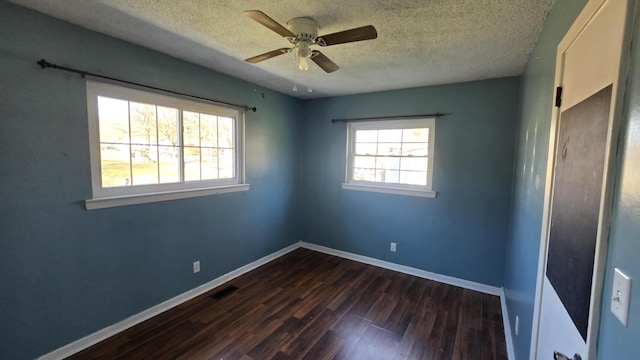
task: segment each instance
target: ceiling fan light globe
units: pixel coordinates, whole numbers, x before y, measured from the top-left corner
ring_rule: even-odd
[[[309,67],[309,65],[306,57],[300,57],[299,60],[299,64],[298,66],[301,71],[307,71]]]

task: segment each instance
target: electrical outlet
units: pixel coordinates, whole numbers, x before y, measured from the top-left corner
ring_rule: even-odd
[[[514,330],[516,336],[518,336],[519,328],[519,316],[516,315],[515,319],[515,323]]]
[[[193,262],[193,273],[198,273],[200,270],[200,261],[197,261]]]
[[[390,251],[392,252],[396,252],[396,244],[395,242],[391,242],[390,245]]]

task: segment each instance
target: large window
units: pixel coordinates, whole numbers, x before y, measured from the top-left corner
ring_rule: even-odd
[[[225,192],[247,190],[249,185],[243,184],[242,114],[238,110],[101,83],[87,81],[87,94],[92,167],[93,199],[87,200],[87,208],[96,208],[166,200]]]
[[[372,191],[428,197],[436,197],[431,187],[432,183],[433,155],[435,131],[435,122],[433,118],[424,119],[357,122],[350,123],[348,129],[346,181],[342,187],[346,189]]]

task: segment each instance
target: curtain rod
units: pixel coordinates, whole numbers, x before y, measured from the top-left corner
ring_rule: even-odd
[[[121,79],[85,71],[62,66],[55,64],[49,63],[44,58],[36,62],[42,69],[51,68],[58,70],[62,70],[79,74],[82,77],[88,76],[105,79],[128,84],[136,86],[155,90],[173,94],[176,95],[188,97],[231,106],[255,112],[257,111],[256,107],[250,107],[246,105],[240,105],[223,101],[198,96],[152,86]]]
[[[343,118],[341,119],[335,118],[331,120],[332,123],[341,122],[347,123],[347,122],[370,121],[382,120],[393,119],[413,119],[429,117],[440,117],[446,115],[442,113],[436,112],[438,113],[430,114],[404,115],[398,116],[386,116],[374,117],[352,118]]]

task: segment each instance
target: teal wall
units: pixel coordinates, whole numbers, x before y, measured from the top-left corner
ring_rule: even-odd
[[[537,273],[544,198],[551,115],[554,86],[556,50],[558,44],[585,4],[587,0],[574,0],[570,1],[557,1],[552,8],[543,28],[521,79],[519,124],[516,136],[516,158],[514,174],[514,186],[509,237],[506,248],[504,283],[508,312],[515,352],[517,359],[525,359],[529,357]],[[519,336],[515,335],[515,316],[519,316]]]
[[[529,355],[544,197],[552,103],[554,93],[555,61],[557,46],[587,1],[583,0],[557,1],[547,19],[521,80],[521,103],[517,139],[513,201],[509,237],[507,245],[504,283],[507,305],[517,359],[527,359]],[[605,280],[597,354],[599,359],[615,359],[638,358],[638,340],[640,336],[640,320],[637,312],[640,308],[640,301],[637,283],[631,294],[631,308],[628,327],[622,326],[609,310],[610,302],[606,300],[611,290],[614,267],[620,267],[634,279],[640,278],[640,243],[637,235],[640,231],[640,175],[638,171],[640,162],[640,77],[637,66],[640,62],[640,51],[634,46],[625,114],[622,125],[623,131],[620,172],[614,198],[614,208]],[[516,314],[520,317],[519,336],[513,332]],[[640,35],[640,28],[636,28],[633,36],[636,42]]]
[[[598,345],[598,359],[630,359],[639,357],[640,349],[640,293],[640,155],[640,66],[640,49],[637,42],[640,38],[640,22],[636,21],[636,27],[633,32],[634,44],[632,48],[631,69],[628,82],[624,119],[622,130],[622,149],[620,153],[620,169],[614,199],[613,216],[605,278],[603,299],[607,299],[613,286],[613,274],[616,267],[621,269],[624,273],[632,277],[632,291],[630,301],[630,309],[627,327],[624,327],[610,311],[610,302],[605,300],[602,305]]]
[[[306,101],[303,132],[302,199],[303,224],[302,240],[332,248],[388,261],[428,271],[495,286],[502,286],[505,242],[507,237],[512,181],[515,127],[517,118],[519,78],[500,79],[321,99]],[[433,189],[438,192],[436,199],[384,194],[340,189],[345,176],[346,127],[344,123],[330,123],[332,118],[422,114],[440,112],[448,114],[436,120],[435,158],[433,174]],[[389,242],[397,242],[397,253],[389,252]]]
[[[194,65],[3,2],[0,6],[0,152],[2,156],[0,173],[0,359],[27,359],[37,357],[115,323],[298,241],[296,200],[299,157],[302,101]],[[175,90],[258,107],[258,112],[246,115],[246,172],[251,191],[173,201],[88,211],[84,209],[84,200],[91,197],[91,185],[85,83],[78,75],[40,68],[35,62],[43,57],[53,62]],[[193,275],[191,265],[194,260],[201,260],[201,272]]]
[[[27,359],[37,357],[117,322],[299,240],[485,284],[505,287],[512,330],[516,314],[520,317],[520,336],[513,335],[517,359],[528,359],[544,193],[556,46],[587,0],[556,1],[522,78],[509,78],[303,101],[0,1],[0,152],[3,160],[0,169],[0,353],[2,359]],[[247,179],[252,189],[247,192],[89,211],[84,210],[83,200],[91,197],[89,150],[84,81],[74,74],[40,69],[34,62],[43,57],[54,62],[176,90],[258,107],[258,112],[246,114]],[[340,184],[344,181],[346,125],[330,123],[331,118],[429,113],[437,111],[449,114],[437,120],[434,180],[435,199],[342,190]],[[639,278],[640,184],[640,71],[633,66],[623,131],[623,145],[605,282],[605,293],[611,288],[613,267],[619,267],[633,277]],[[634,288],[628,328],[620,325],[603,304],[598,358],[632,358],[638,351],[640,298]],[[201,260],[202,272],[192,275],[191,262]],[[640,64],[640,51],[634,49],[632,64]],[[388,251],[391,240],[399,244],[396,254]]]

